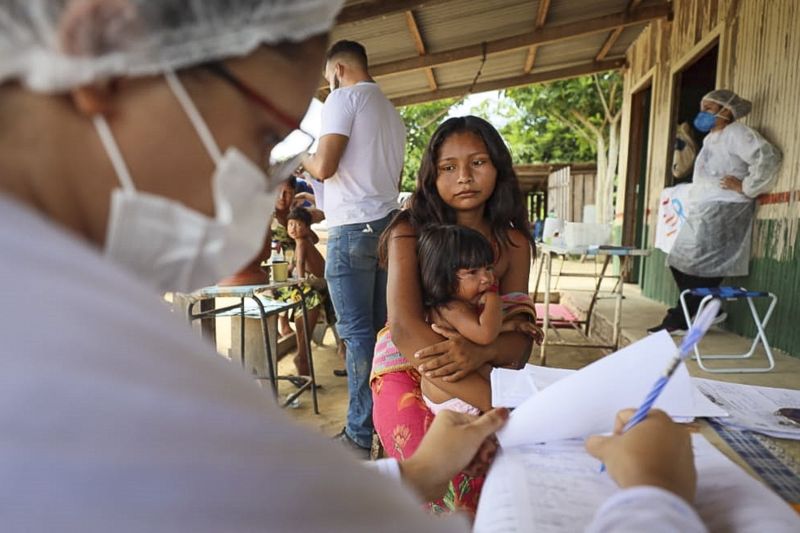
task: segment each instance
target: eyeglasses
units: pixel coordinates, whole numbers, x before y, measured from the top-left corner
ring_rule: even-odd
[[[228,83],[246,97],[264,109],[282,124],[293,129],[290,133],[272,147],[269,153],[265,155],[265,165],[272,184],[276,186],[288,179],[291,175],[301,164],[315,140],[314,136],[302,129],[298,121],[281,110],[268,99],[240,79],[221,63],[217,62],[213,62],[203,65],[206,69]]]

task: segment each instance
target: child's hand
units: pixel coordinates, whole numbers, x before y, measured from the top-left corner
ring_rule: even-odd
[[[520,321],[516,323],[515,331],[525,334],[531,337],[537,345],[541,345],[544,337],[543,330],[532,322],[526,321]]]
[[[497,292],[492,290],[488,290],[483,292],[480,298],[478,303],[484,306],[490,302],[494,303],[495,301],[500,302],[500,298]]]

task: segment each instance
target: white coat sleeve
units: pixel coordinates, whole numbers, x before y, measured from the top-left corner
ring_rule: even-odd
[[[742,182],[742,193],[750,198],[754,198],[761,194],[768,192],[773,187],[782,158],[781,152],[753,129],[746,127],[741,127],[737,134],[730,138],[730,144],[728,148],[731,153],[735,154],[748,165],[748,172]]]
[[[696,511],[686,502],[675,494],[660,488],[642,486],[623,490],[608,499],[598,510],[592,522],[587,529],[587,533],[636,533],[644,531],[651,533],[669,533],[677,531],[685,533],[705,533],[707,530]]]

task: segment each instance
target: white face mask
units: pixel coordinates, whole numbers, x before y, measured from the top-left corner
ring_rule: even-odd
[[[215,217],[211,218],[171,199],[136,190],[110,128],[102,116],[95,116],[94,124],[122,186],[113,192],[105,245],[105,255],[162,291],[190,292],[233,274],[252,260],[262,248],[267,228],[277,195],[273,187],[268,187],[268,178],[260,168],[235,148],[229,148],[223,156],[201,116],[176,76],[169,71],[165,76],[170,87],[194,126],[216,166],[212,181]]]

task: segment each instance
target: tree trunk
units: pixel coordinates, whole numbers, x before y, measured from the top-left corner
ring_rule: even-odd
[[[604,222],[613,222],[615,215],[614,188],[616,184],[619,155],[619,115],[609,123],[609,139],[606,178],[607,178],[605,196],[609,208]]]
[[[608,155],[605,140],[602,136],[597,136],[596,141],[597,152],[596,161],[595,203],[597,218],[596,222],[604,223],[607,219],[608,203],[606,194],[608,177]]]

